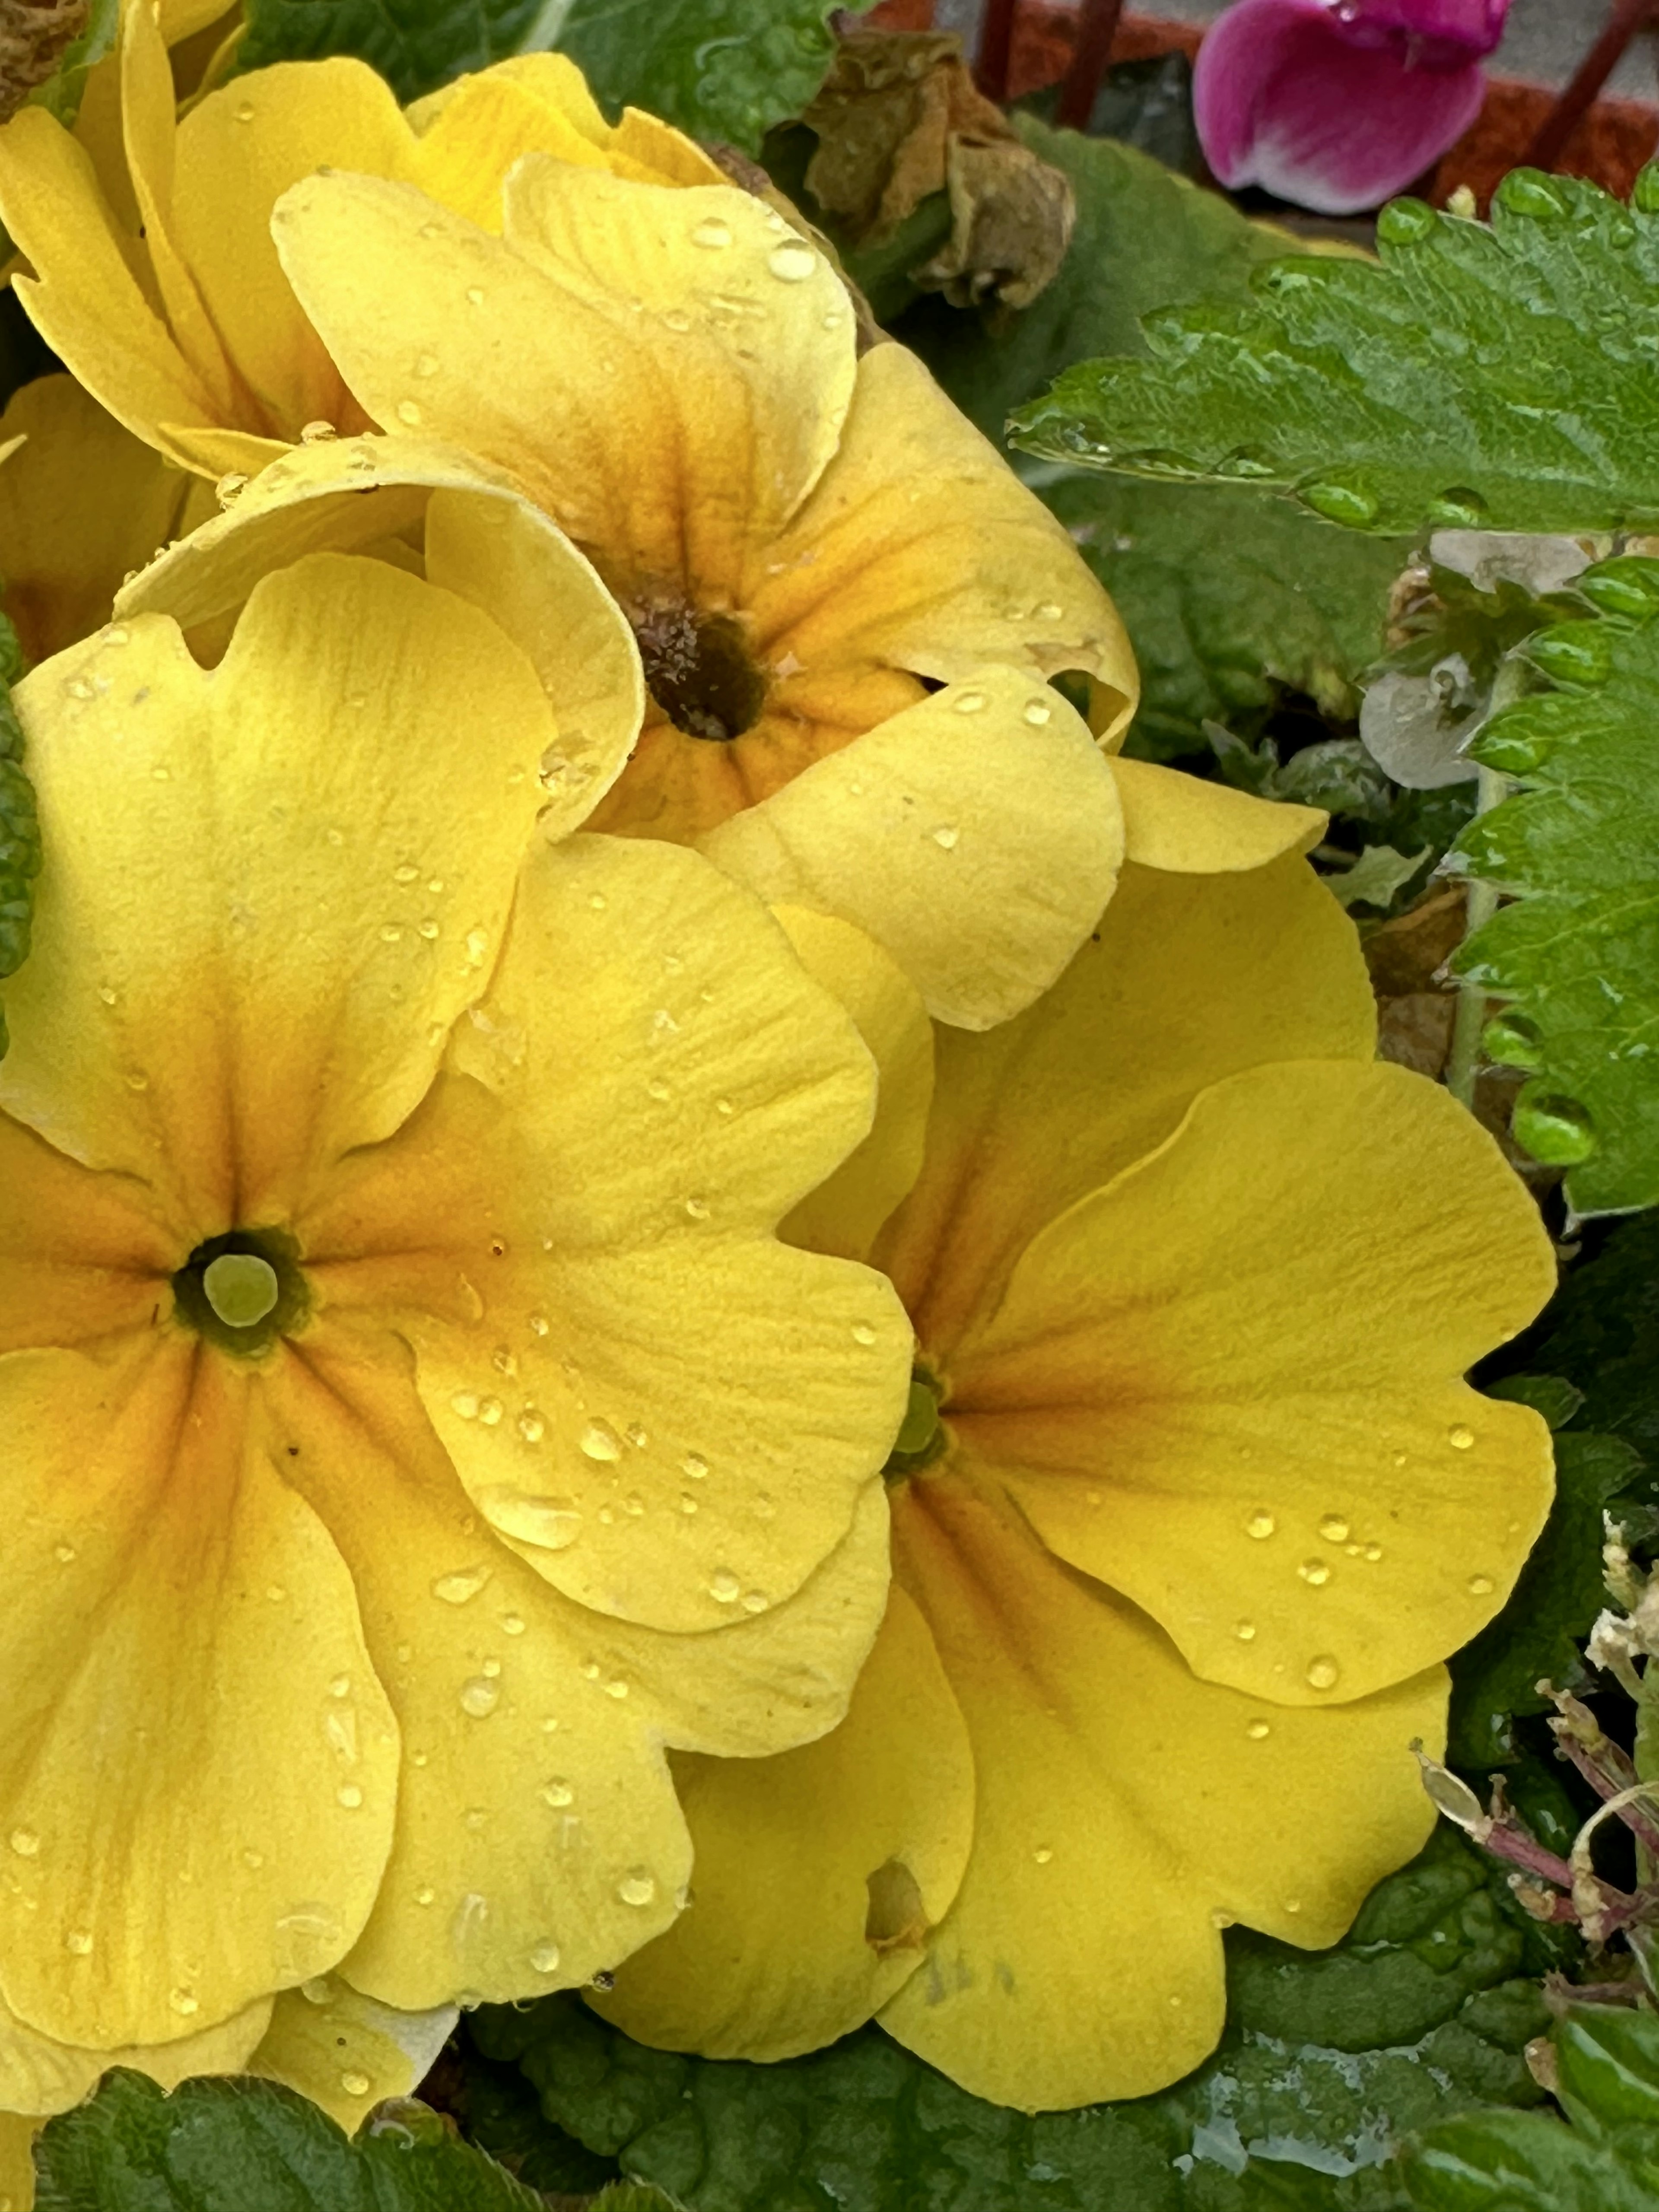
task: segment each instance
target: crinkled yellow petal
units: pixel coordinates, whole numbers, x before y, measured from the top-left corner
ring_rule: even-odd
[[[350,1988],[338,1975],[315,1978],[276,1997],[267,2029],[247,2063],[247,2071],[281,2081],[320,2106],[349,2134],[374,2106],[384,2099],[408,2097],[418,2087],[453,2028],[458,2013],[447,2005],[420,2012],[397,2011]]]
[[[1146,866],[1179,873],[1204,874],[1254,869],[1287,854],[1303,854],[1320,840],[1328,817],[1320,810],[1264,799],[1152,763],[1116,757],[1111,765],[1123,811],[1128,859]]]
[[[748,543],[776,529],[798,504],[833,451],[853,376],[851,310],[829,266],[759,204],[730,187],[649,188],[532,155],[514,172],[508,196],[509,240],[497,240],[409,186],[368,177],[313,177],[283,196],[272,219],[283,268],[362,404],[386,430],[420,429],[511,471],[594,558],[612,585],[664,586],[696,576],[702,604],[722,586],[734,592]]]
[[[285,1375],[276,1417],[289,1442],[290,1477],[323,1512],[351,1566],[368,1639],[402,1729],[404,1753],[393,1854],[366,1932],[343,1966],[351,1984],[387,2003],[414,2011],[475,1995],[505,2001],[590,1979],[669,1923],[690,1872],[690,1848],[662,1750],[665,1743],[741,1753],[781,1749],[835,1723],[875,1630],[886,1590],[886,1512],[878,1484],[844,1544],[789,1607],[701,1638],[667,1637],[596,1617],[563,1598],[482,1522],[415,1399],[405,1352],[388,1339],[354,1343],[337,1322],[318,1333]]]
[[[791,1212],[780,1231],[788,1242],[811,1249],[858,1260],[866,1258],[878,1231],[915,1182],[921,1168],[933,1079],[933,1036],[921,996],[893,961],[868,937],[850,925],[799,907],[780,907],[775,914],[805,967],[846,1006],[877,1065],[877,1115],[868,1135],[842,1164]]]
[[[705,854],[771,901],[801,905],[848,920],[884,947],[909,976],[939,1021],[983,1030],[1023,1010],[1054,981],[1091,929],[1111,893],[1122,854],[1122,830],[1110,769],[1080,719],[1054,691],[1016,670],[992,666],[930,696],[805,770],[761,804],[732,817],[701,842]]]
[[[1290,1705],[1358,1698],[1417,1673],[1462,1644],[1498,1612],[1546,1517],[1553,1486],[1548,1430],[1530,1408],[1484,1399],[1461,1380],[1465,1370],[1533,1320],[1555,1286],[1555,1255],[1531,1198],[1487,1133],[1440,1088],[1395,1066],[1304,1062],[1253,1069],[1202,1093],[1166,1146],[1039,1233],[1016,1265],[1001,1306],[952,1356],[948,1419],[967,1451],[995,1469],[1053,1549],[1124,1593],[1158,1621],[1201,1676]]]
[[[1355,930],[1306,863],[1292,857],[1248,872],[1193,879],[1127,866],[1098,927],[1055,987],[1025,1013],[983,1038],[943,1031],[926,1164],[920,1182],[878,1251],[934,1356],[944,1360],[975,1313],[988,1316],[1018,1254],[1050,1220],[1164,1141],[1199,1090],[1241,1068],[1289,1058],[1370,1059],[1376,1031],[1374,1002]]]
[[[9,2118],[15,2113],[48,2117],[70,2109],[92,2094],[103,2073],[117,2066],[137,2068],[170,2089],[191,2075],[241,2072],[265,2032],[272,2014],[272,2001],[267,1996],[220,2024],[167,2044],[99,2051],[72,2047],[41,2035],[0,2008],[0,2118]],[[7,2185],[3,2148],[0,2148],[0,2199]]]
[[[45,659],[85,636],[107,617],[122,581],[179,529],[191,485],[106,413],[73,378],[54,374],[21,386],[0,416],[0,441],[21,435],[26,442],[0,466],[0,569],[5,608],[30,662]]]
[[[702,1629],[787,1597],[840,1541],[896,1433],[908,1391],[911,1331],[888,1283],[869,1269],[783,1247],[771,1235],[778,1218],[836,1167],[870,1127],[871,1060],[842,1009],[805,973],[765,910],[697,856],[678,848],[582,836],[531,857],[501,969],[453,1046],[449,1077],[394,1140],[345,1164],[297,1224],[321,1301],[398,1315],[428,1413],[480,1510],[559,1589],[594,1609],[677,1631]]]
[[[1433,1821],[1408,1745],[1442,1738],[1448,1686],[1440,1668],[1340,1711],[1288,1712],[1194,1679],[1165,1638],[1133,1606],[1050,1559],[1016,1514],[954,1464],[936,1479],[921,1478],[895,1501],[896,1573],[925,1613],[969,1731],[978,1782],[973,1850],[954,1908],[930,1941],[927,1960],[880,2015],[890,2033],[974,2094],[1024,2108],[1066,2107],[1152,2093],[1185,2074],[1214,2047],[1225,2009],[1220,1920],[1238,1919],[1293,1942],[1325,1945],[1340,1935],[1371,1886],[1418,1849]]]
[[[1102,734],[1110,738],[1129,721],[1139,687],[1129,643],[1113,605],[1062,527],[902,346],[880,344],[859,361],[855,393],[836,458],[786,535],[755,551],[743,584],[744,604],[753,611],[758,653],[774,662],[787,653],[808,671],[832,661],[878,661],[945,683],[963,680],[989,662],[1006,662],[1039,680],[1068,668],[1090,672],[1116,696]]]
[[[337,57],[313,62],[278,64],[239,76],[198,102],[179,125],[173,215],[178,243],[244,382],[257,400],[264,420],[246,424],[295,437],[304,424],[320,419],[348,430],[362,424],[340,374],[285,281],[270,232],[271,209],[287,188],[323,167],[395,176],[409,173],[413,143],[391,89],[376,72],[356,59]]]
[[[426,1090],[454,1018],[481,991],[507,920],[515,866],[543,797],[536,772],[553,729],[536,672],[501,632],[474,607],[380,562],[321,554],[259,585],[217,670],[198,669],[169,621],[141,617],[40,667],[16,692],[52,862],[40,882],[33,955],[6,994],[13,1048],[0,1067],[0,1104],[81,1160],[145,1176],[164,1196],[190,1247],[202,1237],[283,1216],[320,1165],[398,1126]]]
[[[974,1769],[965,1728],[921,1613],[897,1586],[842,1725],[814,1743],[769,1761],[680,1759],[674,1769],[695,1850],[693,1901],[670,1931],[634,1957],[596,2008],[644,2043],[717,2057],[775,2061],[821,2047],[865,2022],[917,1969],[928,1932],[944,1918],[962,1880],[974,1827]]]
[[[150,265],[172,335],[213,404],[216,422],[239,422],[245,413],[238,381],[198,285],[187,249],[174,232],[173,192],[176,161],[176,98],[170,60],[154,8],[140,0],[121,10],[119,47],[125,149]],[[262,430],[270,425],[250,420],[241,427]]]
[[[14,278],[14,288],[41,335],[99,401],[139,437],[148,439],[157,422],[210,424],[220,419],[217,403],[145,295],[128,263],[122,234],[104,200],[88,153],[42,108],[25,106],[0,131],[0,218],[19,251],[42,275]]]
[[[7,1875],[0,1891],[0,1993],[19,2019],[57,2041],[105,2051],[189,2036],[336,1962],[365,1923],[391,1844],[398,1762],[395,1723],[370,1667],[350,1576],[325,1527],[281,1475],[264,1436],[252,1374],[169,1328],[101,1363],[70,1352],[17,1352],[0,1363],[0,1425],[7,1437],[8,1604],[4,1619],[6,1705],[0,1736],[0,1824]]]

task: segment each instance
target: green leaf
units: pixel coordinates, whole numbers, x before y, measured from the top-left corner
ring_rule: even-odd
[[[1509,1005],[1487,1034],[1492,1057],[1531,1072],[1514,1112],[1515,1135],[1538,1159],[1567,1167],[1567,1197],[1580,1214],[1633,1209],[1659,1200],[1659,562],[1625,558],[1587,569],[1577,588],[1607,612],[1535,632],[1519,650],[1551,686],[1495,714],[1470,749],[1476,760],[1520,777],[1523,790],[1471,824],[1460,843],[1467,871],[1516,896],[1462,947],[1456,966]]]
[[[1405,2202],[1387,2160],[1395,2134],[1455,2112],[1538,2101],[1519,2051],[1547,2019],[1536,1986],[1519,1976],[1539,1963],[1533,1934],[1494,1870],[1449,1828],[1440,1829],[1413,1866],[1379,1886],[1344,1946],[1319,1956],[1238,1930],[1229,1937],[1230,2021],[1222,2047],[1206,2067],[1164,2095],[1083,2112],[1030,2115],[978,2102],[870,2027],[812,2057],[768,2067],[698,2060],[635,2045],[568,1995],[520,2009],[485,2008],[470,2017],[470,2036],[494,2063],[517,2063],[537,2088],[548,2120],[698,2212],[1137,2212],[1393,2211]],[[1148,1930],[1146,1972],[1157,1973],[1156,1930]]]
[[[568,53],[583,70],[595,94],[614,116],[625,103],[648,108],[700,139],[727,142],[754,153],[766,129],[805,106],[823,81],[834,46],[827,21],[834,0],[247,0],[247,32],[237,54],[239,70],[337,53],[357,56],[380,71],[404,102],[429,93],[459,76],[518,52],[552,48]],[[856,12],[871,0],[853,0]]]
[[[1659,2197],[1659,2020],[1652,2012],[1588,2006],[1573,2008],[1559,2024],[1553,2036],[1562,2100],[1571,2124],[1540,2114],[1490,2113],[1436,2126],[1426,2132],[1405,2164],[1413,2203],[1426,2212],[1656,2212]]]
[[[1651,371],[1659,319],[1659,170],[1643,173],[1629,207],[1584,182],[1516,170],[1498,188],[1490,226],[1396,201],[1378,221],[1381,263],[1308,257],[1284,260],[1261,273],[1245,305],[1231,291],[1148,320],[1152,360],[1090,362],[1072,368],[1015,419],[1015,441],[1043,458],[1152,476],[1254,482],[1289,492],[1327,520],[1379,532],[1417,532],[1424,524],[1552,532],[1608,529],[1659,520],[1659,390]]]
[[[288,2088],[255,2079],[197,2078],[168,2095],[146,2076],[123,2069],[110,2073],[92,2100],[49,2123],[37,2145],[37,2212],[546,2212],[546,2203],[480,2152],[464,2144],[441,2116],[412,2101],[383,2106],[352,2142],[325,2114]],[[612,2212],[644,2212],[618,2203]]]
[[[1557,1487],[1548,1521],[1504,1611],[1452,1661],[1454,1687],[1448,1755],[1451,1763],[1477,1775],[1517,1755],[1511,1719],[1549,1709],[1534,1686],[1546,1677],[1564,1687],[1583,1687],[1588,1679],[1579,1647],[1607,1600],[1602,1575],[1603,1510],[1641,1471],[1642,1461],[1628,1444],[1615,1437],[1568,1431],[1556,1437]]]
[[[118,29],[120,0],[91,0],[87,20],[79,33],[65,48],[54,74],[30,94],[27,104],[43,106],[67,127],[72,126],[77,117],[89,70],[113,50]]]
[[[1583,1425],[1622,1437],[1659,1468],[1659,1216],[1650,1215],[1613,1227],[1598,1255],[1571,1270],[1547,1316],[1545,1334],[1531,1346],[1530,1360],[1566,1377],[1583,1393]]]

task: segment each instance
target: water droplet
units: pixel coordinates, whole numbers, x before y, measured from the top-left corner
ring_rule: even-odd
[[[332,441],[337,438],[337,428],[331,422],[321,418],[305,423],[301,431],[301,441],[307,445]]]
[[[1254,1540],[1264,1540],[1274,1535],[1277,1523],[1274,1516],[1264,1509],[1259,1509],[1249,1516],[1245,1523],[1245,1534]]]
[[[597,912],[601,912],[606,909],[608,902],[604,894],[596,892],[590,896],[588,902],[589,908]]]
[[[692,328],[692,319],[690,314],[680,309],[672,309],[664,313],[661,319],[665,326],[670,331],[677,334],[684,334]]]
[[[1376,519],[1379,505],[1375,496],[1362,488],[1335,483],[1322,483],[1302,487],[1298,495],[1309,507],[1328,520],[1352,527],[1366,527]]]
[[[952,702],[954,710],[960,714],[973,714],[981,711],[986,704],[985,694],[971,690],[962,692]]]
[[[136,1093],[143,1093],[148,1090],[150,1079],[143,1071],[131,1071],[125,1077],[126,1086]]]
[[[517,1419],[516,1425],[518,1431],[524,1442],[532,1446],[540,1443],[545,1433],[545,1422],[542,1416],[532,1408],[526,1408]]]
[[[414,364],[414,374],[422,379],[428,378],[437,373],[440,364],[437,357],[429,352],[423,352],[416,359]]]
[[[1364,1547],[1363,1555],[1365,1560],[1374,1564],[1378,1562],[1383,1558],[1383,1551],[1380,1544],[1370,1542]]]
[[[735,1111],[733,1103],[728,1098],[720,1098],[715,1103],[716,1111],[723,1117],[731,1117]]]
[[[752,1615],[757,1615],[769,1609],[770,1601],[765,1594],[758,1590],[751,1590],[744,1594],[741,1601],[743,1609]]]
[[[343,1699],[350,1694],[351,1684],[350,1677],[345,1674],[333,1677],[328,1686],[331,1696],[337,1699]]]
[[[688,1493],[682,1493],[678,1500],[678,1509],[684,1515],[693,1516],[699,1510],[698,1500]]]
[[[1337,1661],[1330,1655],[1320,1655],[1310,1661],[1306,1669],[1306,1679],[1310,1686],[1316,1690],[1325,1691],[1334,1687],[1339,1678],[1340,1669]]]
[[[229,472],[219,477],[215,487],[216,497],[222,507],[230,507],[246,488],[250,479],[244,472]]]
[[[1328,1514],[1322,1518],[1318,1525],[1319,1533],[1322,1540],[1334,1544],[1346,1544],[1350,1534],[1350,1526],[1346,1518],[1337,1514]]]
[[[1265,1740],[1271,1732],[1270,1723],[1266,1719],[1255,1718],[1247,1723],[1246,1735],[1249,1740],[1257,1741]]]
[[[484,1587],[489,1577],[488,1570],[475,1568],[458,1571],[438,1577],[431,1585],[432,1595],[447,1604],[459,1605],[467,1602]]]
[[[168,2002],[170,2008],[178,2016],[189,2018],[199,2010],[199,2000],[193,1991],[185,1987],[176,1987],[169,1992]]]
[[[28,1828],[21,1826],[11,1831],[9,1841],[11,1850],[21,1857],[31,1858],[38,1855],[40,1848],[40,1839],[37,1832]]]
[[[1047,725],[1052,718],[1052,710],[1048,702],[1041,700],[1031,700],[1024,709],[1023,718],[1026,724],[1035,727],[1038,727]]]
[[[1433,210],[1421,200],[1404,197],[1382,208],[1376,220],[1376,234],[1381,244],[1403,246],[1419,242],[1434,232],[1439,221]]]
[[[239,123],[245,124],[251,123],[254,118],[256,110],[251,102],[244,101],[236,107],[235,118]]]
[[[854,1340],[863,1347],[874,1345],[877,1340],[878,1332],[866,1322],[853,1325],[851,1332]]]
[[[363,1792],[360,1786],[348,1782],[340,1785],[336,1791],[337,1801],[344,1809],[354,1810],[360,1808],[363,1802]]]
[[[681,1462],[682,1470],[688,1478],[694,1480],[701,1480],[706,1478],[709,1471],[708,1462],[700,1455],[694,1452],[687,1454]]]
[[[417,1889],[414,1894],[416,1905],[423,1907],[428,1907],[435,1901],[435,1892],[431,1887],[423,1887]]]
[[[1511,1126],[1516,1139],[1537,1161],[1548,1165],[1573,1166],[1588,1158],[1595,1149],[1596,1135],[1589,1111],[1572,1099],[1553,1096],[1533,1097],[1524,1091],[1512,1113]]]
[[[472,1717],[482,1719],[492,1714],[498,1705],[501,1692],[496,1681],[482,1674],[469,1679],[463,1684],[459,1692],[459,1702],[464,1711]]]
[[[418,404],[413,399],[406,398],[398,403],[395,411],[398,420],[407,427],[414,428],[419,425],[422,420],[422,411]]]
[[[370,2077],[360,2071],[349,2069],[342,2072],[339,2077],[339,2087],[345,2094],[354,2098],[362,2098],[368,2095],[371,2087]]]
[[[741,1584],[739,1578],[729,1571],[722,1570],[714,1573],[708,1583],[708,1594],[722,1605],[736,1603],[740,1595]]]
[[[540,1793],[544,1802],[550,1807],[558,1809],[568,1808],[574,1801],[574,1792],[568,1782],[562,1777],[554,1777],[544,1786]]]
[[[773,276],[780,281],[791,283],[804,282],[813,275],[817,264],[817,258],[811,248],[802,240],[792,239],[781,243],[768,256],[768,267]]]
[[[465,297],[468,303],[476,307],[483,304],[485,295],[483,288],[475,285],[466,288]]]
[[[684,1209],[688,1217],[696,1221],[704,1221],[710,1218],[710,1209],[706,1201],[698,1197],[690,1196],[684,1202]]]
[[[88,1955],[92,1952],[94,1940],[90,1931],[76,1929],[66,1932],[64,1938],[64,1948],[74,1955],[82,1957]]]
[[[650,1904],[655,1897],[657,1886],[653,1876],[644,1868],[635,1868],[617,1885],[617,1895],[621,1901],[632,1906],[641,1907]]]
[[[489,941],[488,933],[481,927],[475,927],[467,933],[465,941],[465,946],[468,964],[476,967],[482,965],[488,952]]]
[[[479,1405],[478,1419],[482,1425],[492,1427],[499,1425],[502,1418],[504,1408],[501,1401],[492,1396],[483,1399]]]
[[[1240,1620],[1235,1625],[1234,1634],[1237,1640],[1245,1643],[1253,1642],[1257,1633],[1256,1625],[1249,1620]]]
[[[1050,1863],[1054,1857],[1053,1848],[1045,1845],[1037,1847],[1033,1850],[1033,1858],[1037,1865],[1045,1866]]]
[[[557,1943],[550,1939],[538,1943],[529,1954],[529,1962],[533,1971],[544,1976],[556,1973],[561,1962],[561,1952]]]
[[[932,831],[933,842],[942,849],[947,851],[954,849],[959,840],[959,832],[954,826],[943,825]]]
[[[1212,1908],[1209,1916],[1212,1926],[1219,1931],[1235,1924],[1234,1917],[1221,1908]]]
[[[625,1700],[629,1696],[629,1685],[619,1676],[605,1681],[603,1686],[604,1693],[617,1701]]]
[[[1312,1587],[1322,1587],[1329,1580],[1331,1570],[1328,1563],[1320,1558],[1313,1558],[1302,1561],[1297,1571],[1299,1577]]]
[[[1517,169],[1505,175],[1493,197],[1498,208],[1506,213],[1548,223],[1559,222],[1571,213],[1571,204],[1561,191],[1537,170]]]
[[[723,221],[710,217],[701,221],[694,226],[690,234],[692,244],[702,248],[714,250],[728,247],[732,244],[732,234],[729,226]]]
[[[578,1438],[579,1449],[585,1456],[597,1462],[614,1462],[621,1458],[623,1449],[621,1439],[613,1427],[600,1419],[587,1423]]]
[[[1474,1574],[1468,1578],[1468,1588],[1471,1595],[1479,1597],[1484,1597],[1492,1594],[1494,1585],[1492,1578],[1485,1574]]]
[[[61,1565],[71,1564],[77,1556],[75,1547],[66,1542],[61,1542],[52,1547],[54,1559]]]
[[[1470,1449],[1475,1443],[1475,1433],[1465,1425],[1458,1424],[1450,1427],[1447,1433],[1448,1442],[1453,1449],[1460,1450]]]

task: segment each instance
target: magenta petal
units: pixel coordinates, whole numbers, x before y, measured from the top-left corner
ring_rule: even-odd
[[[1486,82],[1476,61],[1449,69],[1425,65],[1410,38],[1351,19],[1346,24],[1322,0],[1239,0],[1207,33],[1200,51],[1194,79],[1194,118],[1206,161],[1219,181],[1233,190],[1253,184],[1316,212],[1339,215],[1370,209],[1410,184],[1461,136],[1480,110]],[[1388,12],[1396,24],[1403,10],[1397,1]],[[1357,42],[1368,30],[1385,42]]]

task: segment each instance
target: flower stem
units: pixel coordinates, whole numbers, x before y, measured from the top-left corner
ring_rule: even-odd
[[[1465,979],[1461,985],[1445,1076],[1446,1084],[1455,1097],[1473,1112],[1481,1036],[1487,1014],[1487,995],[1477,980]],[[1523,695],[1528,684],[1525,665],[1512,655],[1499,665],[1492,687],[1487,720]],[[1472,878],[1467,887],[1465,941],[1492,917],[1498,905],[1497,886]],[[1481,765],[1477,771],[1476,818],[1492,810],[1510,794],[1510,778]]]

